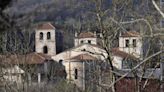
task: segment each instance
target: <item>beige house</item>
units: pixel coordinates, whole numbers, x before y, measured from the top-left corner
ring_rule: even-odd
[[[26,72],[24,70],[19,67],[19,65],[15,65],[14,63],[14,65],[10,62],[9,61],[9,60],[12,61],[14,60],[10,59],[9,58],[9,57],[5,55],[0,55],[0,66],[1,64],[0,73],[0,80],[2,83],[0,84],[4,85],[10,83],[8,84],[13,84],[14,83],[18,84],[22,83],[23,80],[22,75]]]
[[[23,79],[22,76],[25,72],[24,73],[24,69],[23,71],[18,65],[14,65],[12,66],[8,66],[1,68],[1,81],[4,83],[11,83],[9,84],[14,83],[18,84],[22,83],[23,80],[21,79]]]
[[[31,53],[24,55],[17,54],[7,55],[1,55],[0,58],[2,67],[1,72],[3,76],[2,80],[4,78],[5,80],[11,83],[15,82],[16,83],[20,83],[25,82],[32,83],[30,82],[35,81],[39,83],[40,83],[42,78],[41,74],[45,74],[45,73],[48,69],[48,68],[51,58],[50,56],[40,53],[37,53],[33,52],[35,53]],[[35,76],[33,75],[37,76],[37,79],[36,80],[32,80],[32,78]]]

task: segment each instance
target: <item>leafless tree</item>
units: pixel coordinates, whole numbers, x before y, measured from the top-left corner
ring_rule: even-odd
[[[152,5],[155,5],[155,7],[159,12],[162,16],[163,14],[159,8],[155,3],[154,1],[150,2],[151,1],[140,1],[140,4],[137,6],[133,5],[133,1],[131,0],[125,0],[119,1],[121,0],[116,0],[112,1],[111,7],[110,7],[106,9],[105,10],[103,6],[105,1],[103,0],[93,0],[88,2],[91,2],[89,3],[94,5],[95,10],[91,10],[90,12],[95,16],[97,17],[97,21],[95,24],[99,29],[102,34],[102,46],[108,55],[107,60],[110,64],[110,69],[111,71],[115,71],[114,67],[112,63],[112,56],[111,49],[113,48],[113,44],[116,38],[121,31],[127,31],[126,26],[128,25],[132,26],[138,30],[140,30],[141,35],[144,41],[146,40],[150,43],[151,42],[152,43],[156,41],[155,39],[159,37],[157,36],[163,36],[163,34],[161,33],[155,33],[156,28],[155,30],[154,26],[159,26],[154,24],[159,22],[159,17],[161,17],[157,14],[155,14],[159,16],[155,16],[152,14],[157,13],[159,13],[154,9],[153,9]],[[148,46],[148,49],[144,58],[134,67],[132,67],[131,71],[127,73],[120,78],[116,80],[115,76],[116,77],[114,72],[111,72],[110,76],[111,74],[112,81],[110,85],[102,84],[107,87],[107,89],[112,87],[112,92],[115,92],[116,88],[115,87],[115,83],[116,83],[120,80],[125,77],[130,73],[135,71],[141,67],[143,67],[141,69],[143,70],[142,74],[143,74],[139,82],[141,81],[144,75],[146,69],[148,68],[146,63],[151,63],[154,61],[153,58],[158,58],[161,53],[163,53],[163,50],[158,49],[160,50],[154,51],[155,47],[156,49],[157,44],[152,44]],[[153,15],[144,15],[140,13],[137,9],[147,9],[146,5],[144,8],[145,3],[148,3],[148,7],[151,9],[151,13],[149,13]],[[155,69],[158,65],[159,67],[159,58],[155,63],[154,67]],[[137,87],[136,85],[137,92],[141,92],[140,91],[141,88],[139,87],[140,83],[138,83]],[[133,17],[129,19],[131,20],[125,20],[125,18],[131,16],[129,17]],[[162,40],[161,37],[158,41],[159,44]],[[157,18],[157,20],[153,20],[153,18]],[[163,42],[162,45],[160,46],[163,46]],[[138,27],[139,29],[136,28]],[[146,86],[146,81],[145,84]],[[110,12],[110,16],[109,14]]]

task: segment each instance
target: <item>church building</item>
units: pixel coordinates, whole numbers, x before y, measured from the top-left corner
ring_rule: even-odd
[[[98,43],[97,40],[98,39],[96,33],[88,32],[82,32],[79,34],[75,33],[74,47],[55,55],[51,57],[56,61],[62,61],[63,65],[66,67],[67,79],[76,84],[79,88],[83,89],[87,89],[85,85],[87,84],[86,78],[87,80],[87,70],[88,72],[91,68],[95,69],[96,64],[105,62],[107,57],[107,53],[106,52],[102,47],[97,44]],[[119,47],[111,49],[111,51],[113,55],[113,60],[112,62],[114,67],[118,69],[128,69],[130,68],[128,63],[134,62],[134,64],[137,63],[133,61],[139,60],[137,59],[139,58],[131,53],[137,52],[137,55],[141,53],[138,49],[141,49],[142,44],[139,42],[138,41],[140,40],[138,36],[138,35],[133,37],[127,35],[127,38],[125,38],[122,36],[120,36],[119,41]],[[127,40],[135,39],[136,41],[136,42],[132,40],[132,42],[136,43],[136,47],[129,51],[128,49],[126,50],[125,44],[123,44],[125,39]],[[94,65],[93,66],[88,68],[88,65],[93,64],[94,62]],[[137,31],[136,33],[138,34]],[[138,47],[139,45],[140,47]],[[89,60],[89,64],[88,62]],[[130,43],[131,45],[131,42]]]

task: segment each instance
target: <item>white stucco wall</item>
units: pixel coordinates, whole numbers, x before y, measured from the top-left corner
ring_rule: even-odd
[[[18,83],[22,83],[22,78],[21,74],[6,74],[8,75],[3,75],[3,77],[5,80],[5,81],[13,83],[15,82]]]
[[[140,58],[142,58],[143,53],[142,46],[142,41],[141,37],[119,37],[119,48],[120,50],[125,52],[128,53],[132,54],[137,57]],[[130,47],[125,47],[126,44],[125,40],[128,39],[129,41]],[[133,39],[136,39],[136,47],[133,47]]]
[[[89,39],[91,42],[91,44],[95,44],[96,46],[97,42],[97,38],[75,38],[74,42],[74,46],[76,46],[81,45],[81,41],[83,41],[84,45],[86,42],[87,44]]]
[[[85,89],[85,66],[84,62],[76,62],[72,61],[74,62],[69,61],[71,62],[67,61],[65,62],[63,62],[64,67],[65,65],[67,75],[67,79],[71,81],[72,83],[76,84],[79,88],[84,89]],[[75,70],[76,68],[78,72],[77,73],[77,79],[75,79]]]
[[[78,55],[87,53],[88,54],[93,56],[99,59],[99,60],[103,60],[102,61],[107,57],[107,53],[102,49],[97,47],[92,46],[88,44],[83,44],[85,45],[82,45],[79,47],[68,50],[64,52],[60,53],[57,55],[52,56],[52,60],[53,59],[58,62],[59,60],[63,60],[64,61],[72,57],[78,56]],[[122,67],[122,61],[121,63],[122,59],[122,58],[118,56],[113,56],[113,64],[116,68],[121,69]],[[84,49],[87,51],[82,51]],[[102,56],[103,53],[104,56]],[[88,53],[91,52],[93,53]],[[104,57],[105,55],[105,58]]]
[[[36,30],[35,33],[35,51],[38,53],[43,53],[43,47],[46,46],[48,47],[48,55],[55,55],[56,53],[56,47],[55,34],[55,30]],[[51,36],[51,39],[47,39],[47,32],[50,32]],[[43,34],[43,40],[38,39],[40,38],[40,35],[41,31]]]
[[[118,69],[122,69],[122,60],[124,59],[118,56],[113,56],[113,61],[112,62],[113,66],[117,68]]]
[[[84,44],[78,47],[73,48],[58,54],[59,55],[56,55],[52,56],[52,60],[53,59],[56,61],[69,59],[70,58],[78,55],[87,53],[101,60],[104,60],[104,58],[101,54],[105,55],[106,57],[107,55],[103,49],[96,47],[93,46],[88,44]],[[85,49],[87,51],[81,51]],[[93,53],[90,53],[91,52]]]
[[[21,74],[24,74],[25,73],[22,69],[15,65],[15,66],[10,67],[6,68],[4,68],[2,69],[3,77],[5,80],[5,81],[12,82],[21,83],[22,82],[22,78]]]

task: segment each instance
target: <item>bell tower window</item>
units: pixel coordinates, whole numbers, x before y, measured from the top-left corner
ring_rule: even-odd
[[[83,40],[79,42],[82,44],[85,42]]]
[[[51,33],[49,31],[47,34],[47,39],[51,39]]]
[[[43,33],[41,31],[39,38],[41,40],[43,40]]]
[[[125,41],[125,47],[129,47],[129,40],[127,38]]]
[[[88,43],[91,44],[91,40],[88,40]]]
[[[136,39],[133,39],[133,47],[136,47]]]
[[[46,54],[48,53],[48,48],[49,47],[45,46],[43,48],[43,53]]]

